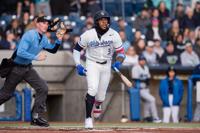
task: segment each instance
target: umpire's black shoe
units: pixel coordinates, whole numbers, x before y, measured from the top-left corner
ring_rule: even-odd
[[[31,125],[35,126],[48,127],[49,125],[48,121],[41,117],[37,118],[32,118]]]

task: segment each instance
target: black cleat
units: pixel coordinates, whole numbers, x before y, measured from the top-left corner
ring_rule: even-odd
[[[35,119],[37,118],[32,118],[31,123],[31,125],[35,126],[48,127],[49,125],[48,121],[43,118],[39,117],[40,118]]]

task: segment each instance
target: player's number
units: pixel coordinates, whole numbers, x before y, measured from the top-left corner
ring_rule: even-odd
[[[112,49],[108,48],[108,54],[106,55],[110,55],[111,54],[111,50]]]

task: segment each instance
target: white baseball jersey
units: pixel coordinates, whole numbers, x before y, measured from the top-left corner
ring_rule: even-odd
[[[111,28],[109,28],[109,29],[106,33],[102,35],[101,39],[98,38],[96,30],[94,28],[85,32],[80,36],[80,40],[78,43],[79,45],[85,49],[86,49],[86,57],[91,60],[94,61],[102,62],[112,60],[112,57],[115,49],[116,50],[120,49],[124,46],[122,46],[122,41],[119,35],[116,31]]]

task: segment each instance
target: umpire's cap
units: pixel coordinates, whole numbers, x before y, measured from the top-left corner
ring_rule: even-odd
[[[96,13],[94,16],[94,20],[95,22],[102,18],[107,18],[110,23],[110,18],[109,14],[105,11],[101,10],[97,12]]]
[[[42,22],[46,22],[50,23],[50,19],[46,16],[41,16],[37,18],[37,23]]]

